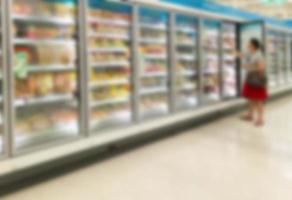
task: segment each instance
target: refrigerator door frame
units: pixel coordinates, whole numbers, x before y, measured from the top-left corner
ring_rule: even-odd
[[[173,104],[174,108],[174,112],[183,112],[187,110],[188,109],[179,109],[177,105],[178,105],[177,98],[179,95],[177,91],[176,81],[177,75],[177,73],[176,66],[178,62],[177,55],[177,38],[176,40],[177,34],[177,16],[185,16],[193,19],[197,21],[195,25],[196,29],[196,37],[194,41],[195,43],[194,49],[194,53],[195,59],[193,69],[197,73],[196,78],[196,82],[197,86],[196,89],[197,93],[196,97],[198,102],[198,104],[188,108],[191,109],[196,109],[201,106],[200,105],[200,100],[199,102],[200,96],[200,84],[199,77],[200,75],[199,70],[200,72],[199,62],[199,17],[195,15],[191,15],[178,12],[175,12],[175,16],[173,16],[173,24],[172,37],[173,37],[170,42],[171,42],[172,46],[172,56],[171,54],[172,60],[172,66],[173,64],[171,75],[172,73],[172,84],[173,90],[172,88],[174,102]]]
[[[137,52],[135,56],[137,60],[136,65],[135,67],[138,68],[137,73],[139,73],[134,75],[138,77],[136,77],[138,81],[137,85],[138,85],[137,95],[138,103],[137,101],[138,107],[138,122],[141,123],[161,118],[162,117],[168,116],[172,114],[173,113],[172,106],[172,88],[171,90],[172,85],[171,80],[172,80],[171,73],[173,62],[172,64],[171,54],[172,42],[168,42],[170,41],[171,33],[171,14],[172,14],[171,10],[168,10],[157,8],[153,6],[142,5],[138,2],[134,2],[134,4],[131,4],[137,6],[137,25],[136,23],[137,31],[136,35],[137,45]],[[166,80],[167,94],[165,94],[167,101],[166,99],[167,112],[164,114],[159,115],[151,116],[151,118],[147,117],[143,117],[142,118],[143,114],[141,111],[142,96],[141,93],[141,83],[143,79],[142,80],[141,71],[141,62],[139,62],[140,54],[139,52],[141,44],[140,40],[141,36],[140,35],[141,25],[140,21],[141,15],[140,10],[142,9],[149,10],[157,12],[161,12],[167,16],[167,20],[165,24],[167,25],[166,30],[166,42],[165,46],[168,48],[166,52],[167,54],[167,60],[166,58],[167,67],[166,71],[167,75]]]
[[[63,139],[58,139],[45,142],[41,143],[37,145],[30,146],[23,149],[16,149],[15,139],[16,135],[15,131],[16,119],[16,109],[14,105],[15,95],[14,96],[15,89],[14,87],[15,83],[15,79],[13,69],[14,64],[13,63],[14,49],[12,29],[13,29],[13,14],[12,9],[14,0],[7,0],[6,13],[6,28],[7,52],[8,57],[7,64],[7,88],[7,96],[6,103],[8,107],[7,119],[8,141],[8,145],[9,157],[16,157],[35,152],[41,150],[49,149],[57,145],[60,145],[79,140],[83,138],[82,132],[80,132],[75,136]],[[76,34],[79,34],[80,28],[78,23],[80,23],[80,15],[82,15],[84,7],[80,3],[80,1],[76,1],[77,14],[75,15]],[[76,50],[78,58],[76,64],[76,72],[80,72],[77,70],[83,65],[80,53],[81,52],[80,48],[82,45],[79,36],[75,38],[76,42]],[[78,108],[75,109],[79,116],[77,121],[78,127],[78,131],[81,131],[81,122],[79,120],[82,114],[81,107],[81,101],[82,99],[79,94],[77,98],[78,104]],[[81,81],[80,73],[75,81]],[[76,84],[82,84],[81,82]]]
[[[10,139],[11,141],[10,134],[11,136],[9,129],[9,114],[10,110],[9,103],[9,85],[8,83],[9,79],[6,74],[7,74],[8,66],[8,57],[9,55],[7,50],[8,44],[7,40],[5,39],[9,36],[7,36],[7,31],[6,31],[8,26],[7,22],[8,10],[8,5],[9,1],[2,1],[1,4],[1,31],[2,29],[1,38],[2,42],[1,40],[2,66],[2,118],[3,127],[2,134],[2,147],[0,155],[0,160],[5,159],[10,156],[11,156],[11,144]]]
[[[131,74],[129,78],[129,83],[131,87],[129,98],[129,106],[130,104],[129,112],[131,113],[131,117],[130,121],[127,125],[131,126],[136,124],[139,122],[138,115],[139,111],[136,102],[138,102],[137,90],[139,89],[139,83],[136,79],[136,74],[139,74],[138,69],[135,64],[139,59],[136,55],[138,51],[137,47],[137,43],[139,35],[136,29],[138,28],[137,20],[138,6],[134,3],[130,4],[118,3],[122,6],[127,6],[130,10],[129,16],[131,16],[131,24],[129,28],[129,37],[130,35],[129,44],[130,42],[129,48],[131,55],[129,60],[131,67]],[[90,79],[91,73],[90,75],[91,68],[89,55],[88,50],[89,49],[88,40],[90,37],[88,33],[89,17],[88,13],[90,9],[90,0],[84,0],[87,2],[84,6],[84,15],[85,15],[83,23],[85,24],[84,29],[85,29],[84,36],[84,53],[86,65],[85,66],[87,71],[85,75],[86,85],[85,91],[86,100],[85,98],[86,104],[86,111],[84,111],[86,117],[85,124],[86,129],[85,132],[85,136],[88,137],[95,136],[101,134],[107,133],[127,126],[115,126],[111,128],[92,129],[91,122],[92,121],[91,117],[92,109],[90,105],[91,103],[90,94],[91,96],[90,83]],[[108,5],[117,3],[116,2],[108,1]]]
[[[224,79],[223,75],[224,71],[224,64],[223,60],[224,53],[223,44],[223,28],[222,28],[224,24],[232,24],[234,27],[235,33],[234,31],[235,37],[234,41],[235,43],[235,51],[239,51],[240,49],[240,36],[239,38],[240,31],[238,31],[239,27],[238,29],[239,24],[237,22],[231,21],[222,21],[221,24],[221,30],[220,30],[222,33],[219,35],[221,36],[220,41],[220,55],[219,60],[220,58],[221,72],[222,70],[221,75],[222,76],[221,81],[222,87],[221,85],[222,91],[222,97],[221,97],[223,101],[232,100],[240,97],[241,86],[240,83],[240,64],[237,57],[236,59],[235,57],[235,73],[236,91],[236,95],[233,97],[224,97],[224,88],[223,83],[224,85]]]
[[[200,31],[200,50],[201,48],[200,57],[200,87],[201,97],[200,104],[204,106],[206,106],[215,104],[225,101],[222,97],[222,66],[221,62],[222,58],[222,55],[220,51],[221,47],[221,38],[222,32],[221,28],[222,24],[222,20],[218,20],[210,18],[201,18]],[[206,27],[205,22],[209,22],[208,21],[214,22],[218,24],[217,30],[218,34],[217,44],[218,48],[217,56],[218,58],[218,73],[215,75],[218,76],[219,83],[218,85],[219,89],[218,94],[219,99],[217,100],[212,100],[206,101],[205,97],[204,86],[204,82],[205,78],[204,69],[206,67],[205,62],[206,64],[205,49],[204,36],[203,36],[206,29]]]

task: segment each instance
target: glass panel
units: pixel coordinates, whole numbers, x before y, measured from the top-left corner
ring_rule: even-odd
[[[285,60],[285,55],[286,51],[285,44],[285,34],[279,33],[277,35],[277,40],[278,46],[277,50],[278,60],[278,64],[280,72],[279,83],[281,84],[285,84],[287,79],[287,72]]]
[[[130,37],[131,13],[129,8],[114,4],[102,3],[99,1],[91,0],[88,16],[88,39],[90,75],[90,84],[89,82],[90,91],[91,124],[90,122],[91,131],[95,131],[100,129],[109,128],[126,125],[130,123],[132,118],[131,109],[131,48]]]
[[[78,135],[78,101],[77,96],[78,92],[77,75],[77,53],[76,28],[77,4],[75,0],[13,0],[12,10],[13,30],[14,68],[15,86],[14,90],[15,94],[14,106],[15,108],[15,145],[17,150],[40,145],[47,142],[64,139],[71,138]]]
[[[289,35],[288,34],[287,41],[287,48],[286,46],[287,50],[287,62],[288,74],[288,78],[289,82],[292,82],[292,37]]]
[[[203,71],[203,102],[207,103],[217,101],[221,100],[220,99],[220,84],[221,86],[219,74],[220,73],[219,60],[219,23],[214,21],[204,21],[203,36],[203,47],[204,51],[203,58],[204,59],[202,73]]]
[[[269,86],[272,87],[276,87],[277,85],[278,70],[277,65],[278,67],[277,60],[277,49],[278,47],[276,34],[274,32],[270,31],[269,31],[267,35],[267,54],[268,64],[267,69],[269,80]]]
[[[3,123],[3,88],[3,63],[2,44],[2,34],[0,31],[0,155],[4,153],[4,140]],[[3,1],[0,1],[0,8],[1,14],[3,11]],[[2,26],[3,22],[2,16],[0,13],[0,27],[4,27]]]
[[[197,24],[198,26],[197,19],[178,15],[176,18],[176,64],[176,109],[179,110],[187,109],[196,106],[198,103],[198,72],[197,45]]]
[[[168,66],[169,68],[168,59],[168,50],[167,46],[168,34],[167,30],[168,20],[168,15],[162,12],[145,9],[141,9],[140,12],[139,22],[140,24],[140,46],[139,50],[140,56],[140,82],[141,86],[140,91],[140,118],[149,118],[155,116],[159,116],[168,113]]]
[[[233,52],[235,52],[236,48],[236,25],[234,24],[228,23],[224,23],[222,27],[223,33],[222,31],[223,43],[223,54],[222,52],[223,60],[223,95],[225,98],[229,98],[236,97],[237,93],[237,75],[236,62],[236,58]]]

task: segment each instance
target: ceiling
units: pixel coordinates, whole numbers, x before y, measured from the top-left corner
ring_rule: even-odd
[[[292,19],[292,0],[281,0],[286,3],[274,3],[266,4],[262,2],[265,1],[269,1],[267,0],[212,0],[218,3],[223,4],[234,7],[250,11],[250,12],[254,12],[262,15],[276,17],[274,18],[287,19]],[[276,0],[275,0],[273,1],[278,1]]]

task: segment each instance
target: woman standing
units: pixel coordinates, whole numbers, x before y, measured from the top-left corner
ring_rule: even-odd
[[[266,68],[262,50],[262,46],[259,40],[255,39],[251,39],[248,45],[248,52],[246,55],[240,56],[244,60],[244,65],[243,65],[247,72],[247,76],[243,87],[243,91],[242,96],[248,100],[248,109],[246,114],[242,116],[242,119],[246,121],[252,121],[252,123],[255,118],[255,126],[264,126],[264,102],[268,96],[267,92],[267,88],[265,68]]]

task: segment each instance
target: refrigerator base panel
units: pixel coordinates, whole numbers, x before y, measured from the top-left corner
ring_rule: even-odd
[[[72,131],[52,132],[51,131],[45,132],[41,134],[34,134],[36,135],[28,134],[17,134],[15,138],[15,148],[20,151],[20,150],[33,148],[47,143],[61,140],[65,140],[73,138],[78,136],[78,134],[75,130],[75,133],[72,129]]]
[[[22,176],[29,177],[36,175],[36,174],[45,170],[50,170],[48,163],[52,164],[53,162],[57,164],[67,162],[68,166],[73,160],[76,160],[76,156],[83,152],[90,155],[98,152],[98,149],[102,150],[108,146],[119,144],[119,142],[123,142],[123,144],[128,145],[123,141],[129,141],[134,143],[138,140],[143,140],[143,136],[146,137],[151,133],[155,135],[165,128],[180,127],[183,123],[192,122],[192,126],[195,120],[199,120],[211,114],[215,114],[219,112],[224,113],[224,111],[228,113],[236,108],[240,108],[245,105],[245,101],[241,99],[238,99],[207,106],[204,106],[189,112],[177,113],[176,115],[172,115],[156,120],[149,121],[142,124],[138,124],[125,128],[122,132],[120,129],[115,131],[103,132],[108,134],[99,134],[92,137],[86,138],[58,146],[52,145],[55,148],[45,149],[41,151],[36,151],[28,155],[4,160],[1,161],[0,175],[4,181],[0,182],[0,186],[12,183],[8,181],[15,175],[20,173]],[[292,90],[292,85],[281,87],[271,91],[271,96],[274,97],[290,93]],[[38,170],[29,170],[33,168]],[[25,177],[17,177],[21,179]]]
[[[105,129],[113,128],[124,127],[130,125],[132,122],[132,117],[129,111],[125,111],[117,113],[116,114],[107,118],[100,120],[93,121],[91,125],[91,132],[99,131]]]

